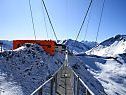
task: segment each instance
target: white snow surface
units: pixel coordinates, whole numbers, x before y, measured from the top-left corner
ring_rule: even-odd
[[[106,64],[103,65],[103,64],[98,65],[101,67],[102,71],[101,73],[98,73],[97,78],[100,80],[104,87],[107,93],[110,95],[111,92],[111,95],[126,95],[126,72],[125,74],[126,70],[126,64],[124,64],[122,65],[117,62],[113,60],[108,60],[107,59]]]
[[[126,55],[122,54],[122,55],[115,56],[117,57],[117,60],[113,59],[114,58],[108,59],[104,57],[99,57],[95,56],[83,55],[77,57],[84,62],[88,68],[88,71],[94,75],[94,77],[98,79],[104,88],[105,92],[109,95],[126,95]],[[80,66],[82,66],[81,64]]]

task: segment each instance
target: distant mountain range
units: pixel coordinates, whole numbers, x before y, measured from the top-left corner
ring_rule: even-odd
[[[85,52],[96,46],[97,43],[96,42],[82,41],[81,42],[70,39],[66,40],[65,40],[61,43],[64,44],[68,47],[69,50],[75,54],[82,53],[80,52]]]
[[[60,41],[60,39],[58,43],[63,44],[65,44],[68,48],[69,50],[75,53],[85,52],[85,51],[89,50],[94,47],[96,46],[96,42],[82,41],[81,42],[70,39],[66,40]],[[13,42],[12,41],[4,40],[0,40],[0,43],[3,43],[3,50],[9,50],[13,48]]]

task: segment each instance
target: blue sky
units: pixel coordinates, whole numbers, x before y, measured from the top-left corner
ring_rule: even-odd
[[[0,0],[0,39],[4,40],[23,39],[34,39],[32,26],[29,8],[28,1],[29,0]],[[89,0],[45,0],[46,5],[48,9],[50,16],[51,19],[55,29],[58,39],[75,39],[78,31],[82,22],[84,16],[89,3]],[[98,42],[100,42],[110,37],[114,36],[118,34],[126,34],[126,0],[106,0],[103,16],[100,29],[98,40]],[[33,13],[37,38],[38,39],[55,39],[52,31],[46,15],[47,30],[49,35],[47,38],[47,34],[45,30],[44,21],[43,16],[44,18],[41,2],[41,0],[31,0],[31,2]],[[98,26],[101,10],[101,8],[103,0],[94,0],[93,3],[91,12],[89,25],[87,33],[86,40],[93,41],[95,41],[96,34]],[[80,35],[78,40],[80,40],[80,41],[84,39],[85,32],[87,25],[87,20],[86,21]],[[87,19],[89,18],[89,16],[88,15]]]

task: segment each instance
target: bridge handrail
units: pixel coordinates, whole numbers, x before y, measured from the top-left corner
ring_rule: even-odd
[[[95,95],[89,88],[83,81],[75,72],[72,68],[70,68],[75,76],[79,79],[79,80],[89,92],[91,95]]]
[[[84,86],[89,92],[91,95],[97,95],[93,92],[92,91],[84,82],[75,72],[72,68],[70,68],[74,74]],[[99,90],[97,91],[99,91],[101,95],[107,95],[107,94]]]
[[[46,84],[54,78],[52,77],[46,81],[41,85],[32,93],[29,95],[33,95],[37,92]]]
[[[36,93],[45,85],[54,78],[57,73],[61,70],[64,65],[64,64],[50,77],[52,78],[50,78],[41,85],[33,92],[29,95],[34,95]]]

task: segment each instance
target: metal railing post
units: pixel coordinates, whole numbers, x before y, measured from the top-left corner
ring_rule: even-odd
[[[91,95],[87,89],[86,90],[86,95]]]
[[[57,91],[57,73],[55,76],[55,94]]]
[[[53,95],[53,89],[54,77],[51,81],[50,86],[51,87],[50,90],[50,95]]]
[[[65,80],[65,95],[67,95],[67,80],[66,76],[67,78],[66,73],[66,69],[65,67],[65,72],[64,76]]]
[[[79,91],[80,87],[79,77],[77,77],[77,95],[79,95]]]
[[[43,88],[42,88],[38,91],[38,95],[42,95],[43,94],[42,91],[43,93]]]
[[[0,43],[0,49],[1,47],[0,51],[2,52],[2,43]]]
[[[73,84],[74,88],[73,87],[74,90],[74,95],[76,95],[76,76],[74,74],[74,86]]]

